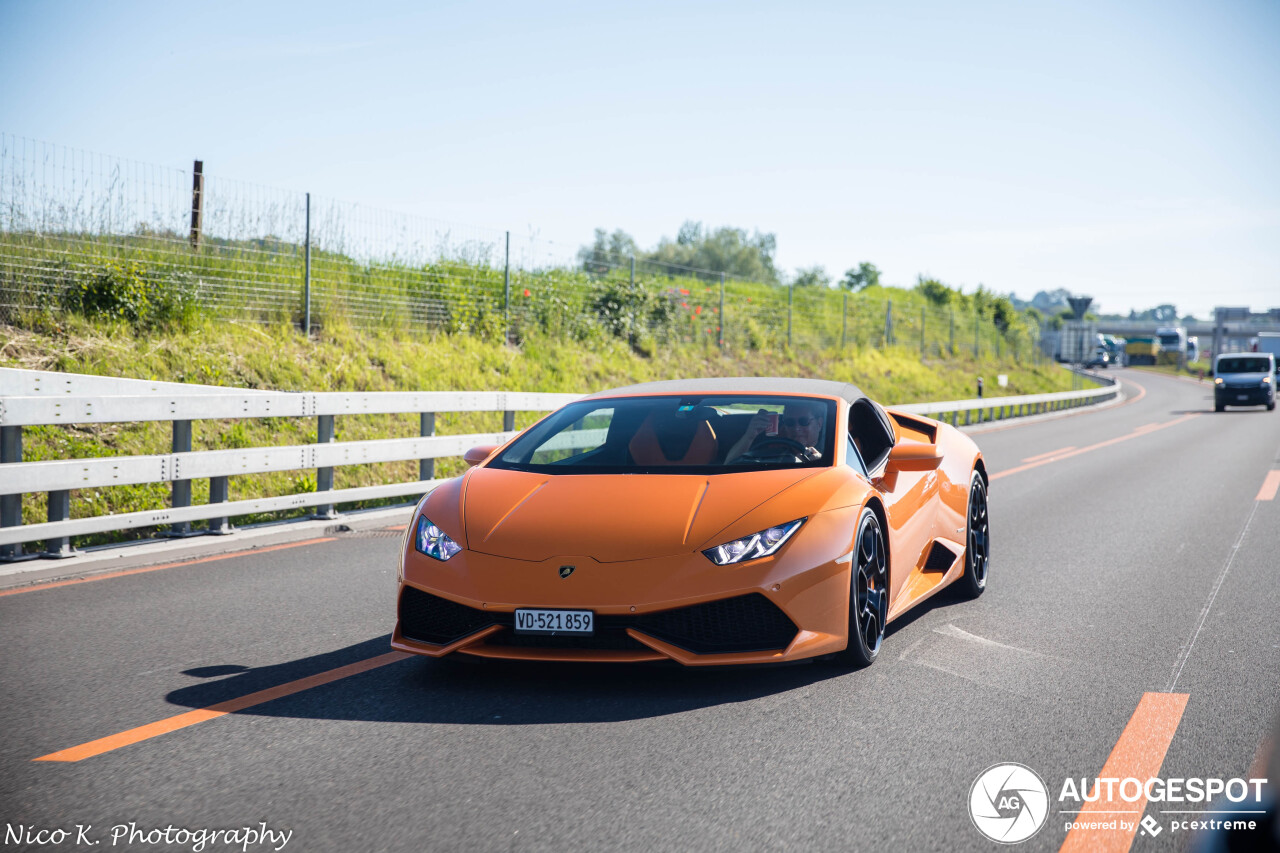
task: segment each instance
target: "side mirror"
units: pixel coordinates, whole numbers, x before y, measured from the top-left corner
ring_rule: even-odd
[[[469,467],[473,467],[482,463],[498,449],[499,445],[480,445],[467,450],[464,455],[464,460]]]
[[[911,441],[900,441],[891,450],[887,461],[886,470],[890,471],[913,470],[930,470],[938,468],[942,460],[942,456],[936,444],[928,444]]]

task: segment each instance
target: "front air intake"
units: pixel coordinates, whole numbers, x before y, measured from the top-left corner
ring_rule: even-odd
[[[788,646],[797,633],[797,628],[785,613],[759,592],[636,617],[633,627],[637,630],[691,652],[705,654],[782,650]]]
[[[480,630],[494,623],[492,616],[488,613],[406,586],[402,591],[399,604],[400,633],[408,639],[439,645],[446,645]]]

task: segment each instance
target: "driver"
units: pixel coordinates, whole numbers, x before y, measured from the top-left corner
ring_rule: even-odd
[[[786,404],[779,420],[779,436],[798,442],[804,449],[803,454],[805,459],[811,461],[821,458],[821,453],[816,448],[821,432],[824,406],[814,401],[799,401]],[[741,438],[730,448],[725,459],[726,463],[732,462],[747,453],[758,438],[763,437],[768,426],[770,413],[762,410],[753,416]]]

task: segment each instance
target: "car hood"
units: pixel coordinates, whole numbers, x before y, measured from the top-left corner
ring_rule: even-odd
[[[554,556],[589,556],[601,562],[647,559],[691,552],[706,544],[706,540],[774,496],[826,469],[800,469],[700,476],[678,475],[547,475],[479,467],[468,474],[461,495],[463,521],[468,548],[485,554],[539,562]]]

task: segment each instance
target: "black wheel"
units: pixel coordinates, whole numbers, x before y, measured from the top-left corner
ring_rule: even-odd
[[[964,575],[957,583],[958,592],[970,598],[975,598],[983,593],[987,584],[990,557],[988,505],[985,484],[980,474],[976,470],[971,477],[967,515],[965,563]]]
[[[1225,404],[1215,402],[1215,412],[1221,413],[1225,410]]]
[[[865,508],[860,516],[853,555],[850,591],[849,635],[847,650],[839,655],[840,662],[857,667],[864,667],[873,663],[879,652],[884,636],[889,600],[888,558],[885,540],[878,517],[870,508]]]
[[[1270,411],[1275,410],[1276,406],[1276,402],[1270,402],[1272,403],[1268,403],[1266,407],[1268,411]]]

